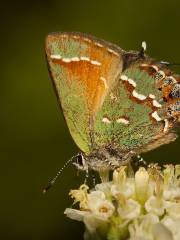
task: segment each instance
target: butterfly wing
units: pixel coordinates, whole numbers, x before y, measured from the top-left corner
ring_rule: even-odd
[[[50,71],[56,91],[57,96],[60,101],[69,130],[74,140],[81,150],[87,153],[90,152],[93,147],[93,128],[96,114],[99,110],[112,87],[118,81],[118,77],[122,71],[122,50],[118,47],[90,36],[84,35],[77,33],[55,33],[47,36],[46,41],[46,53]]]
[[[136,61],[123,71],[118,81],[106,98],[102,107],[98,113],[94,126],[95,142],[98,147],[115,144],[114,146],[119,148],[121,152],[127,152],[133,150],[137,152],[143,152],[148,151],[168,142],[175,140],[176,135],[170,132],[175,123],[174,118],[172,122],[172,115],[168,115],[168,109],[172,102],[177,105],[178,100],[168,99],[165,96],[162,80],[165,81],[170,77],[172,77],[170,71],[166,69],[162,70],[161,66],[155,65],[151,59],[148,58],[145,60]]]

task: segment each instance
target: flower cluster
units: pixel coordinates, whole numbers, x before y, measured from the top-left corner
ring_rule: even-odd
[[[89,190],[88,186],[84,184],[77,190],[70,190],[70,196],[74,199],[74,203],[79,203],[79,210],[70,208],[65,209],[65,213],[69,218],[80,221],[83,221],[86,227],[85,239],[103,239],[114,240],[118,239],[141,240],[180,240],[180,234],[180,165],[168,165],[161,169],[156,165],[152,166],[149,166],[147,170],[142,167],[130,176],[127,173],[127,167],[123,166],[118,169],[114,170],[112,181],[97,184],[93,190]]]

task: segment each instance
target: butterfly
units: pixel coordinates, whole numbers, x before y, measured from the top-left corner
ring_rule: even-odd
[[[77,167],[81,169],[92,169],[98,171],[117,168],[117,167],[130,161],[133,156],[152,150],[164,144],[167,144],[175,140],[177,136],[174,132],[174,128],[180,120],[180,76],[172,72],[168,67],[169,63],[157,61],[145,54],[146,43],[143,42],[141,51],[126,51],[113,44],[86,34],[70,32],[64,32],[62,33],[52,33],[47,36],[45,44],[46,53],[49,70],[58,99],[64,114],[65,119],[71,135],[77,145],[81,151],[81,164],[77,162]]]

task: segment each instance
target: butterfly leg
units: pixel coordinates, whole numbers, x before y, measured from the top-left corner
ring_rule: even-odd
[[[135,160],[135,164],[134,162],[135,166],[137,166],[140,167],[138,166],[147,167],[147,163],[142,156],[138,155],[137,154],[137,158]]]

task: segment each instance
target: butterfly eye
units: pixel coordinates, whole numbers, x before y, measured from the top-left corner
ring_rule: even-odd
[[[83,153],[81,153],[77,155],[76,158],[76,164],[80,167],[84,167],[85,165],[85,160],[83,155],[81,154]]]
[[[76,158],[76,159],[78,165],[83,166],[83,159],[81,154],[79,154]]]

